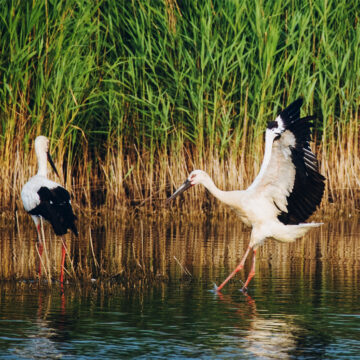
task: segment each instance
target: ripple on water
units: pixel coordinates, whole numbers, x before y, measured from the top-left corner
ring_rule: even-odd
[[[12,285],[0,283],[0,348],[2,356],[10,358],[29,358],[35,353],[38,358],[94,359],[103,358],[183,358],[224,359],[228,358],[265,359],[323,358],[330,359],[356,358],[360,352],[360,321],[359,280],[360,269],[357,250],[359,242],[358,224],[325,226],[311,233],[306,239],[283,245],[268,241],[258,253],[257,274],[251,283],[247,294],[240,292],[241,284],[249,272],[249,264],[218,294],[211,291],[213,282],[220,283],[237,264],[248,244],[249,233],[237,224],[194,224],[190,227],[185,224],[133,224],[129,222],[120,226],[115,223],[93,237],[94,253],[102,267],[101,271],[111,275],[132,269],[140,269],[145,272],[166,274],[169,281],[127,290],[116,284],[107,290],[105,283],[77,287],[67,286],[63,295],[56,284],[50,289],[32,284]],[[17,238],[2,244],[9,252],[4,258],[13,263],[0,264],[0,275],[13,276],[10,270],[22,276],[34,276],[38,258],[32,256],[33,244],[25,245]],[[88,237],[81,238],[81,233],[77,243],[69,247],[73,259],[77,259],[79,268],[96,270]],[[54,262],[61,254],[61,247],[55,246],[51,249]],[[184,271],[179,264],[192,273],[183,281]],[[27,255],[22,259],[24,248]]]

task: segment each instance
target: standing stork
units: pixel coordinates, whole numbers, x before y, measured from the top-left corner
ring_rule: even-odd
[[[195,170],[191,172],[188,178],[173,194],[167,201],[174,199],[184,191],[197,184],[201,184],[212,193],[215,197],[235,210],[245,224],[252,227],[250,243],[240,263],[235,269],[223,282],[216,290],[220,291],[229,280],[243,267],[249,252],[253,252],[252,264],[250,272],[242,290],[246,290],[249,283],[255,274],[255,261],[257,248],[264,243],[266,238],[272,238],[281,242],[292,242],[303,235],[312,228],[319,226],[323,223],[303,223],[315,210],[320,203],[324,192],[325,178],[319,173],[318,162],[309,145],[311,138],[311,122],[315,117],[311,115],[300,119],[300,108],[303,102],[301,97],[279,113],[275,120],[268,124],[265,135],[265,151],[263,161],[259,173],[253,182],[245,191],[223,191],[218,189],[208,174],[201,170]]]
[[[77,237],[78,233],[74,222],[76,218],[71,207],[70,196],[67,190],[57,183],[47,178],[47,159],[58,177],[59,176],[49,152],[49,140],[44,136],[38,136],[35,140],[35,150],[38,162],[38,171],[36,175],[32,177],[23,187],[21,192],[21,196],[24,208],[31,216],[35,224],[38,233],[39,249],[40,257],[42,253],[42,243],[40,229],[40,219],[41,217],[50,222],[56,235],[62,236],[66,234],[69,228]],[[62,253],[60,283],[63,283],[63,276],[66,248],[63,240],[62,243]]]

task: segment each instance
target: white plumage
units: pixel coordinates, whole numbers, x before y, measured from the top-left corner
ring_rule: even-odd
[[[21,197],[23,202],[24,208],[32,217],[38,229],[41,216],[51,223],[56,234],[63,235],[70,229],[77,235],[77,230],[74,223],[75,217],[72,210],[69,192],[59,184],[47,178],[47,161],[49,161],[55,172],[58,175],[57,171],[49,153],[49,140],[44,136],[38,136],[35,140],[35,150],[38,162],[38,171],[36,175],[31,178],[24,186],[21,193]]]
[[[22,187],[21,196],[24,208],[31,216],[36,226],[40,248],[39,252],[42,253],[42,243],[40,233],[40,219],[41,217],[50,222],[56,235],[65,235],[70,228],[74,234],[79,235],[74,222],[76,218],[71,207],[70,196],[66,189],[57,183],[47,178],[47,162],[48,160],[58,176],[57,171],[49,153],[49,140],[44,136],[38,136],[35,140],[35,150],[38,162],[38,171],[36,175],[30,178],[28,182]],[[62,265],[61,272],[61,283],[63,280],[63,270],[65,255],[65,248],[63,243]]]
[[[51,190],[55,188],[60,186],[59,184],[41,175],[35,175],[24,185],[21,193],[21,197],[23,202],[24,209],[28,212],[39,206],[41,201],[38,192],[41,187],[45,187]],[[52,204],[52,202],[50,199],[49,203]],[[32,215],[33,218],[36,215]]]
[[[318,163],[309,146],[311,121],[313,117],[300,118],[300,108],[303,99],[298,99],[280,113],[274,121],[269,123],[265,135],[265,150],[263,162],[258,175],[248,189],[241,191],[223,191],[218,189],[208,174],[201,170],[194,170],[183,184],[168,200],[173,199],[187,189],[196,184],[202,184],[217,198],[235,210],[245,224],[252,227],[251,237],[249,247],[239,265],[217,289],[219,291],[243,266],[250,249],[254,252],[251,270],[243,289],[245,289],[255,273],[255,260],[256,250],[268,237],[283,242],[290,242],[304,235],[309,229],[321,225],[321,223],[304,223],[320,203],[323,195],[325,178],[318,171]]]
[[[40,197],[38,192],[42,186],[46,187],[50,189],[61,186],[55,182],[48,179],[47,176],[47,164],[48,158],[47,156],[48,152],[49,142],[47,138],[43,136],[38,136],[35,140],[35,151],[37,156],[38,164],[38,170],[37,174],[29,179],[27,183],[23,187],[21,193],[21,197],[23,202],[24,208],[27,212],[31,211],[39,205],[40,205]],[[35,217],[32,215],[33,219]],[[57,173],[56,168],[55,171]]]

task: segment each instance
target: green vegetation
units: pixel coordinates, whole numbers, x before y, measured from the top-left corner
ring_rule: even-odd
[[[316,126],[314,147],[319,154],[322,171],[328,179],[328,196],[337,201],[353,200],[356,196],[354,189],[359,188],[360,160],[359,132],[360,70],[360,5],[354,0],[270,1],[165,0],[129,1],[52,0],[38,1],[5,0],[0,2],[0,176],[3,184],[2,209],[14,209],[18,202],[21,186],[35,171],[36,163],[32,147],[34,138],[41,133],[51,138],[52,152],[66,184],[81,208],[92,207],[105,203],[107,208],[122,207],[132,204],[153,204],[167,196],[196,166],[209,172],[220,187],[231,189],[242,188],[249,184],[258,170],[262,157],[264,127],[280,109],[301,95],[305,98],[302,114],[320,114]],[[99,196],[105,190],[106,198]]]

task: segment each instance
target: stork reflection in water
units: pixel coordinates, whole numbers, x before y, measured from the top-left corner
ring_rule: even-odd
[[[242,289],[244,292],[255,273],[255,262],[257,248],[269,237],[281,242],[292,242],[303,235],[309,230],[323,223],[304,223],[313,213],[321,201],[324,191],[325,179],[319,172],[318,162],[310,147],[312,121],[315,116],[300,117],[300,110],[303,100],[299,98],[279,113],[275,120],[268,124],[265,135],[265,151],[263,161],[259,173],[253,182],[245,191],[223,191],[217,188],[213,181],[207,173],[201,170],[195,170],[191,172],[188,178],[174,193],[167,201],[172,200],[195,184],[201,184],[217,198],[235,210],[245,224],[252,227],[250,243],[240,263],[216,290],[220,291],[229,280],[243,267],[248,254],[252,251],[252,263],[250,272]]]
[[[36,175],[30,178],[28,182],[22,187],[21,196],[24,208],[31,216],[35,224],[38,235],[39,247],[39,254],[42,255],[42,243],[40,231],[40,219],[41,217],[50,222],[56,235],[63,236],[69,228],[77,237],[78,233],[74,222],[76,218],[71,207],[70,196],[67,190],[57,183],[47,178],[47,161],[49,161],[56,174],[58,174],[49,152],[49,140],[44,136],[38,136],[35,140],[35,150],[38,162],[38,171]],[[63,278],[65,255],[66,250],[64,242],[62,240],[62,254],[60,282],[63,283]]]

